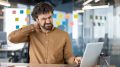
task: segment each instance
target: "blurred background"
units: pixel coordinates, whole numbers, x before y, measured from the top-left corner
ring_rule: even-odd
[[[83,56],[84,51],[87,43],[96,42],[104,42],[104,46],[102,51],[105,55],[110,56],[110,64],[116,65],[116,67],[118,67],[120,66],[119,62],[120,62],[120,20],[120,0],[0,0],[0,62],[6,62],[23,63],[27,63],[28,53],[28,47],[27,43],[22,43],[15,45],[12,43],[8,41],[8,35],[11,31],[16,30],[29,25],[30,24],[34,23],[34,22],[31,16],[31,13],[34,6],[36,4],[39,2],[47,2],[51,4],[54,8],[53,21],[54,19],[54,26],[69,33],[69,35],[71,39],[73,52],[75,56]]]

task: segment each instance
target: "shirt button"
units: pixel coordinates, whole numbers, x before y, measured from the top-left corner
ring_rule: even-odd
[[[44,42],[47,44],[48,42],[49,41]]]
[[[48,36],[48,34],[45,35]]]
[[[34,31],[33,29],[32,32]]]

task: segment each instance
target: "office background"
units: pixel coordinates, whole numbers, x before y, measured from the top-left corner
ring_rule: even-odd
[[[73,52],[75,56],[82,56],[83,54],[87,43],[93,42],[104,41],[104,49],[107,49],[107,54],[111,56],[110,59],[110,63],[115,65],[118,67],[120,66],[119,61],[120,63],[120,29],[119,31],[120,27],[120,1],[118,0],[99,0],[97,1],[99,2],[95,2],[96,0],[89,3],[92,7],[93,8],[84,8],[83,3],[87,1],[87,0],[46,0],[41,0],[44,1],[51,3],[55,9],[53,16],[54,23],[55,27],[57,27],[64,31],[68,32],[71,39]],[[18,0],[15,1],[11,0],[4,0],[8,3],[12,5],[8,6],[10,5],[0,5],[0,42],[3,44],[14,45],[13,43],[9,42],[7,37],[10,32],[14,30],[19,29],[30,24],[34,23],[30,14],[34,6],[40,0],[32,0],[28,1]],[[17,51],[16,54],[16,58],[18,58],[18,60],[12,60],[12,62],[26,62],[26,57],[23,55],[21,56],[21,53],[27,54],[27,46],[23,44],[26,44],[28,43],[21,43],[20,45],[22,44],[22,46],[20,46],[22,49],[21,51]],[[10,58],[14,59],[14,55],[12,53],[8,54],[7,52],[0,52],[1,53],[0,56],[2,60],[0,60],[0,62],[9,62],[9,58]],[[108,6],[106,7],[100,7],[104,5]],[[101,8],[97,8],[94,6],[97,6]],[[23,60],[20,60],[20,59],[22,56]],[[5,58],[7,60],[4,60]],[[0,2],[2,2],[1,0]]]

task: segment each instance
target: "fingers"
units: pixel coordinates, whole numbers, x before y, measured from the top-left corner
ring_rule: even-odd
[[[40,29],[39,23],[37,21],[36,23],[35,21],[34,26],[36,29]]]
[[[35,30],[38,31],[40,30],[40,27],[38,22],[35,22],[34,25]]]
[[[79,63],[75,58],[75,63],[78,64]]]
[[[40,29],[39,20],[37,18],[35,24],[36,29]]]
[[[76,56],[75,61],[76,64],[80,64],[81,62],[81,57],[77,57]]]

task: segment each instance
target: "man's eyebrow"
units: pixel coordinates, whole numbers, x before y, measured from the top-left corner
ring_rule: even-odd
[[[53,16],[50,16],[46,18],[41,18],[44,19],[51,18]]]
[[[48,19],[46,18],[41,18],[44,19]]]
[[[51,16],[47,17],[49,18],[53,17]]]

